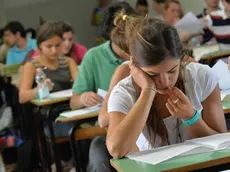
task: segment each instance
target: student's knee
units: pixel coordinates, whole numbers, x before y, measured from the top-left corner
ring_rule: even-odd
[[[55,137],[68,137],[70,133],[71,128],[72,130],[73,124],[71,123],[53,123],[53,125],[54,133]],[[44,128],[44,132],[47,137],[51,137],[50,131],[48,126],[47,126]]]
[[[111,157],[110,156],[107,150],[105,143],[106,139],[105,136],[99,136],[95,138],[94,138],[90,146],[89,159],[89,168],[91,172],[111,172],[111,167],[109,161]]]

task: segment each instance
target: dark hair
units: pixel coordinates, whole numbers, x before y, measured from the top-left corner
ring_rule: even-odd
[[[115,27],[113,22],[117,14],[123,10],[128,14],[132,14],[136,13],[135,9],[132,8],[129,3],[125,2],[117,2],[119,3],[114,3],[109,6],[105,11],[103,17],[102,26],[103,24],[103,35],[105,38],[106,39],[110,39],[111,33],[111,32]]]
[[[138,17],[126,16],[124,21],[124,14],[122,13],[115,18],[115,22],[118,26],[124,30],[125,37],[127,41],[121,43],[117,46],[123,47],[124,45],[126,49],[125,51],[131,55],[137,67],[143,67],[156,65],[168,58],[180,59],[182,62],[183,56],[182,45],[180,41],[179,36],[176,29],[172,26],[171,26],[160,20],[152,18],[137,16]],[[156,135],[159,135],[162,139],[162,145],[168,144],[168,135],[167,130],[163,121],[157,110],[153,102],[147,122],[147,126],[150,136],[150,141],[153,146],[155,142]],[[182,82],[179,78],[176,85],[177,86],[184,92],[183,80]],[[112,32],[118,32],[115,28]]]
[[[31,34],[31,39],[36,39],[36,34],[37,34],[35,29],[31,28],[27,28],[29,29],[26,29],[26,35],[29,34]]]
[[[146,0],[138,0],[136,4],[136,8],[138,5],[145,6],[147,7],[148,5],[148,1]]]
[[[62,32],[60,28],[59,26],[58,28],[58,23],[56,22],[55,22],[50,21],[46,22],[42,25],[41,26],[38,31],[37,36],[37,46],[39,47],[41,43],[53,37],[54,36],[60,36],[58,37],[62,38]]]
[[[65,21],[61,21],[57,24],[59,24],[59,28],[61,29],[62,33],[62,37],[63,39],[63,34],[67,32],[71,32],[74,33],[74,30],[70,24]],[[77,55],[74,53],[76,51],[75,48],[74,44],[73,44],[69,52],[67,53],[69,54],[65,54],[66,56],[74,58],[73,57]],[[77,61],[77,64],[80,64],[80,61]],[[74,57],[75,60],[80,59],[76,57],[75,59]]]
[[[181,6],[181,3],[177,0],[168,0],[165,2],[164,9],[167,10],[168,9],[171,3],[173,3],[177,4]],[[181,18],[182,18],[184,14],[183,10],[181,9],[180,19]]]
[[[154,0],[159,4],[164,4],[166,1],[167,0]]]
[[[26,33],[24,27],[20,22],[16,21],[12,21],[8,23],[4,28],[4,32],[7,31],[11,31],[14,35],[19,32],[21,36],[21,37],[26,38]]]
[[[70,32],[74,33],[74,29],[73,28],[70,24],[65,21],[62,21],[58,22],[59,26],[62,31],[63,35],[65,32]]]

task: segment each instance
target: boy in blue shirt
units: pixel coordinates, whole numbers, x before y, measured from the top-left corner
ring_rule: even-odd
[[[9,45],[14,45],[13,47],[9,49],[7,54],[6,61],[6,65],[11,65],[18,64],[22,63],[25,57],[30,50],[35,49],[36,49],[37,45],[36,44],[36,40],[30,39],[27,40],[26,37],[26,32],[22,24],[16,21],[12,21],[7,24],[4,29],[4,37],[7,43],[11,44]]]

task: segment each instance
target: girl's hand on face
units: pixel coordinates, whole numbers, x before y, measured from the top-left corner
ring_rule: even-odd
[[[170,88],[169,94],[169,98],[167,104],[166,102],[166,107],[167,107],[171,115],[176,116],[183,120],[185,120],[189,119],[194,115],[195,111],[193,108],[192,104],[186,95],[179,89],[175,87],[171,89]]]
[[[156,88],[155,84],[152,78],[147,75],[143,70],[136,66],[134,62],[132,57],[130,57],[130,62],[129,66],[130,68],[130,72],[132,77],[135,82],[142,90],[148,87]]]

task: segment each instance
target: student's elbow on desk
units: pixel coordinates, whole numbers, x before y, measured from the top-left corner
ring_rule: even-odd
[[[106,140],[106,145],[108,150],[110,154],[114,159],[118,159],[124,157],[128,152],[122,149],[120,145],[116,143],[115,142],[115,141],[108,138]]]

